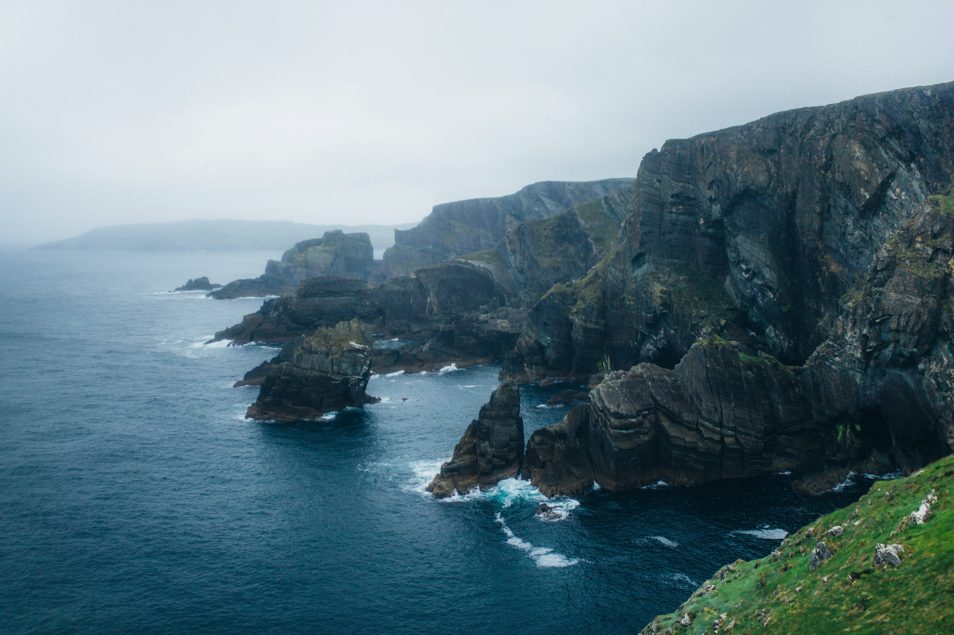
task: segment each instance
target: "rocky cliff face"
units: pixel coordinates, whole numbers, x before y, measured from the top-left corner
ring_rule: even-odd
[[[615,246],[594,272],[568,289],[558,289],[532,312],[509,370],[515,376],[586,375],[605,354],[618,369],[648,360],[669,366],[682,357],[703,328],[733,321],[754,333],[761,348],[788,363],[801,363],[825,340],[840,311],[840,298],[860,281],[879,247],[918,207],[927,195],[947,187],[954,164],[954,83],[861,97],[839,104],[780,113],[743,126],[669,142],[644,158],[638,173],[631,210]]]
[[[313,334],[285,345],[279,355],[270,362],[257,400],[249,407],[247,416],[254,419],[301,420],[315,419],[326,413],[350,406],[360,406],[371,401],[365,391],[371,372],[371,345],[363,327],[357,320],[340,323],[332,328],[320,328]]]
[[[373,248],[368,234],[363,232],[349,233],[336,230],[326,232],[322,238],[303,241],[298,243],[284,253],[280,261],[268,260],[265,273],[257,278],[236,280],[209,294],[216,299],[277,295],[294,290],[299,284],[311,278],[325,276],[367,280],[374,271]]]
[[[465,493],[476,487],[486,489],[495,485],[501,480],[518,476],[522,468],[524,452],[524,436],[523,421],[520,415],[519,389],[515,384],[505,383],[495,390],[487,404],[481,407],[478,418],[472,421],[455,447],[452,459],[442,465],[439,472],[426,489],[440,499],[457,493]]]
[[[453,257],[496,247],[507,231],[520,222],[547,218],[576,205],[624,188],[631,184],[631,179],[608,179],[594,182],[542,182],[527,186],[516,193],[508,196],[460,201],[435,206],[430,214],[415,228],[395,232],[395,245],[386,251],[384,257],[384,274],[388,277],[406,275],[421,268],[441,263]]]
[[[954,196],[932,198],[881,247],[862,285],[848,293],[843,300],[846,307],[830,338],[810,356],[802,379],[816,419],[842,427],[844,435],[853,434],[855,443],[867,442],[890,454],[899,465],[910,469],[954,450]]]
[[[630,490],[661,479],[676,485],[689,485],[711,480],[751,476],[766,472],[808,467],[824,457],[813,456],[809,450],[827,446],[823,434],[815,425],[794,370],[765,354],[757,355],[741,344],[713,337],[698,341],[672,371],[646,362],[626,372],[612,372],[590,393],[589,403],[571,412],[562,423],[535,431],[528,443],[526,469],[532,481],[546,494],[582,493],[595,482],[611,491]]]

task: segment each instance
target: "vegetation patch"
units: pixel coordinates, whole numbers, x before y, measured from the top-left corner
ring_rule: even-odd
[[[954,457],[946,457],[906,478],[879,482],[856,503],[821,518],[788,537],[770,556],[749,562],[738,561],[719,570],[674,613],[657,617],[643,633],[954,633],[954,501]],[[919,515],[933,498],[928,515]]]

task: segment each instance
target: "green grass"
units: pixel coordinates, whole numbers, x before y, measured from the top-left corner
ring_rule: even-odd
[[[954,215],[954,192],[950,192],[945,195],[939,195],[929,196],[928,200],[933,209],[939,212],[946,214]]]
[[[788,537],[775,553],[759,560],[735,563],[723,568],[674,613],[658,617],[644,632],[703,633],[712,633],[715,621],[724,613],[719,633],[954,633],[954,457],[947,457],[904,479],[878,482],[856,503],[821,518]],[[906,556],[898,568],[872,565],[876,543],[902,543]],[[938,497],[933,516],[923,525],[908,525],[907,517],[933,488]],[[808,567],[812,552],[818,540],[823,540],[835,554],[813,571]],[[844,533],[836,537],[825,535],[835,524],[844,527]],[[693,618],[687,628],[678,622],[686,612]]]

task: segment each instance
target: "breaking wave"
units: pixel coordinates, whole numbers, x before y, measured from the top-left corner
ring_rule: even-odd
[[[496,512],[495,521],[500,525],[507,538],[506,543],[524,552],[541,568],[562,568],[576,565],[580,560],[576,558],[569,558],[546,547],[538,547],[516,536],[507,524],[500,512]]]

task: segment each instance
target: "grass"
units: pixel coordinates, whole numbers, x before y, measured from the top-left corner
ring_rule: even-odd
[[[929,196],[928,201],[934,210],[945,214],[954,215],[954,188],[946,194]]]
[[[773,554],[759,560],[734,563],[723,568],[674,613],[657,617],[644,632],[711,633],[718,620],[720,633],[954,633],[954,505],[954,457],[944,458],[906,478],[879,482],[856,503],[821,518],[788,537]],[[906,553],[903,562],[896,568],[872,564],[876,543],[901,543]],[[938,497],[933,516],[923,525],[908,524],[907,518],[932,488]],[[808,566],[812,552],[820,539],[835,553],[812,572]],[[837,524],[845,530],[840,536],[830,536],[825,533]],[[687,627],[678,623],[687,612],[692,619]]]

